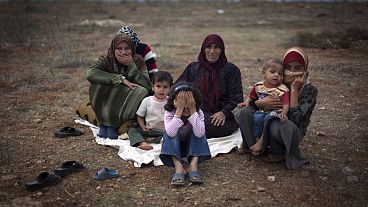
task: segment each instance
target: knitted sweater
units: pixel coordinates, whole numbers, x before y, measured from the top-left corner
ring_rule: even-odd
[[[137,47],[136,48],[136,53],[142,56],[143,57],[147,67],[147,70],[149,74],[150,78],[152,78],[152,75],[159,70],[158,69],[158,68],[152,51],[149,45],[148,45],[144,43],[138,43]]]

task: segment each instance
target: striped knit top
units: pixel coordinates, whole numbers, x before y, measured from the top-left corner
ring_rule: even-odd
[[[181,118],[174,116],[175,115],[175,111],[169,112],[170,111],[165,111],[164,118],[164,123],[166,132],[169,137],[176,137],[179,129],[181,127],[185,124],[184,123]],[[204,115],[201,109],[199,111],[192,114],[188,119],[193,128],[192,127],[195,136],[199,138],[203,137],[205,134]]]
[[[144,43],[138,43],[137,47],[136,48],[136,53],[142,56],[143,57],[146,64],[147,68],[150,78],[152,78],[152,75],[159,70],[158,69],[158,68],[152,51],[149,45],[148,45]]]

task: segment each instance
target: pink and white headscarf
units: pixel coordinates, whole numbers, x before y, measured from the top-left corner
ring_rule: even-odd
[[[293,61],[297,61],[303,65],[305,70],[305,72],[293,72],[286,70],[284,72],[285,75],[294,76],[303,75],[303,73],[308,72],[308,64],[309,62],[307,53],[301,48],[299,47],[294,47],[287,49],[283,58],[284,65],[286,65],[291,62]],[[309,83],[309,79],[308,77],[306,85],[307,84]]]
[[[305,72],[308,72],[308,56],[307,54],[302,48],[298,47],[293,47],[286,50],[283,60],[284,60],[284,65],[286,65],[291,62],[293,61],[297,61],[303,65],[304,67]],[[300,73],[294,74],[291,72],[292,74],[289,75],[300,75]]]

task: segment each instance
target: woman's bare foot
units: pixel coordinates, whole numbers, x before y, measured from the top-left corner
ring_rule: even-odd
[[[255,155],[259,155],[261,153],[263,145],[263,136],[255,143],[257,144],[255,144],[251,147],[249,148],[252,150],[252,154]]]
[[[153,148],[151,145],[146,142],[141,142],[138,147],[140,149],[148,151],[148,150],[152,150]]]

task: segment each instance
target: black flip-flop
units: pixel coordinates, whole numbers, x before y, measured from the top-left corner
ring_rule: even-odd
[[[54,185],[60,181],[61,177],[53,173],[43,172],[41,174],[40,173],[36,179],[36,180],[25,183],[26,189],[29,191],[34,191],[43,187],[50,186]]]
[[[80,163],[76,161],[68,161],[66,162],[65,162],[59,167],[55,169],[54,168],[54,173],[62,177],[70,173],[84,170],[85,168],[82,163]]]
[[[72,127],[66,126],[68,127],[65,127],[58,131],[54,132],[54,136],[60,138],[65,138],[71,136],[79,136],[83,134],[81,131]]]

